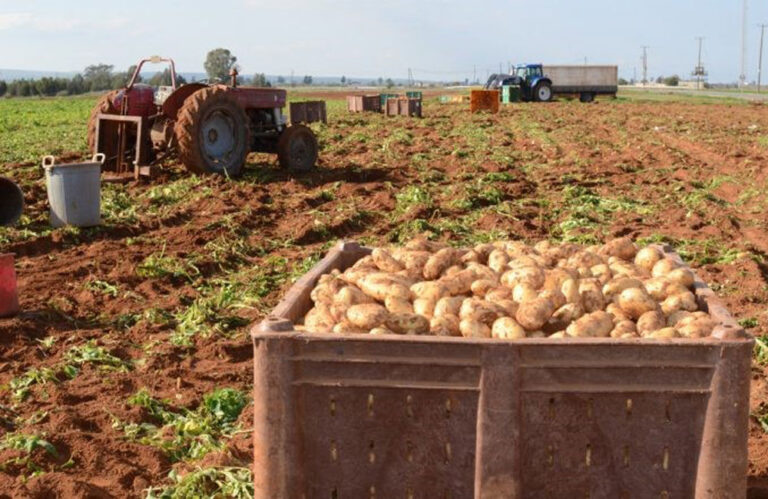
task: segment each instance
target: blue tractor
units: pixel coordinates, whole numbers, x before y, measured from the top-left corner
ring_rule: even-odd
[[[541,64],[527,64],[517,66],[512,74],[494,74],[490,76],[484,88],[489,90],[500,89],[506,85],[519,86],[521,91],[521,100],[528,102],[532,101],[541,102],[549,102],[553,99],[552,82],[544,73]]]

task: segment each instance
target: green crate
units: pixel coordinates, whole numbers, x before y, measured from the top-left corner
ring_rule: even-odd
[[[520,86],[516,85],[503,85],[502,88],[502,102],[505,103],[519,102],[521,99],[521,91]]]
[[[422,92],[420,91],[408,91],[407,90],[406,95],[409,98],[422,100]]]
[[[398,98],[400,96],[397,94],[386,94],[382,93],[381,95],[380,93],[380,100],[382,108],[383,109],[385,108],[387,100],[390,99]]]

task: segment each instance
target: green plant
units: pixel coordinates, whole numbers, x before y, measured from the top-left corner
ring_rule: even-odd
[[[153,253],[146,257],[142,263],[137,268],[137,276],[147,278],[162,278],[168,276],[175,278],[185,278],[190,281],[200,273],[198,269],[190,263],[181,260],[177,258],[165,255],[165,245],[159,253]]]
[[[112,423],[114,427],[123,431],[128,439],[159,448],[165,452],[173,461],[200,459],[211,451],[222,449],[225,445],[224,440],[230,438],[238,428],[235,423],[248,401],[242,392],[232,388],[222,388],[205,395],[202,402],[196,410],[183,409],[176,411],[170,408],[167,401],[154,399],[145,388],[129,398],[128,403],[145,408],[154,422],[150,423],[127,423],[117,420]]]
[[[97,346],[95,340],[89,340],[86,344],[72,347],[65,355],[65,359],[70,365],[81,366],[84,364],[93,364],[104,370],[111,370],[128,371],[130,367],[129,363],[111,354],[103,346]]]
[[[768,335],[764,335],[755,338],[754,357],[757,362],[762,365],[768,365]]]
[[[185,499],[189,498],[234,499],[251,499],[254,494],[252,474],[250,468],[238,467],[214,467],[210,468],[201,468],[183,475],[178,474],[175,470],[170,473],[169,477],[173,484],[162,488],[152,488],[148,490],[147,499]]]

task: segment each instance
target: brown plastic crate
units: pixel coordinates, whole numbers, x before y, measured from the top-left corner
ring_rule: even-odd
[[[733,319],[712,291],[697,278],[696,297],[719,322],[712,338],[689,340],[576,339],[476,340],[427,336],[346,336],[304,333],[294,329],[312,305],[309,294],[319,276],[336,268],[343,270],[371,251],[354,243],[341,243],[291,288],[270,316],[251,331],[254,344],[254,474],[256,498],[447,498],[744,498],[746,493],[748,408],[752,339]],[[680,259],[666,246],[667,258]]]
[[[398,115],[410,117],[422,117],[422,103],[421,99],[404,97],[395,99],[391,98],[386,100],[385,107],[385,114],[388,116],[396,116]]]
[[[325,101],[305,101],[301,102],[294,102],[290,103],[290,115],[291,123],[295,124],[319,122],[327,123],[327,114]]]
[[[381,112],[381,103],[379,95],[349,95],[347,98],[348,111],[353,112]]]
[[[489,111],[492,113],[498,113],[500,108],[500,94],[498,90],[471,90],[470,97],[470,112]]]

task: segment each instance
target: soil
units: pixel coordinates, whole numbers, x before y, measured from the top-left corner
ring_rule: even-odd
[[[756,318],[755,336],[768,334],[768,224],[766,147],[760,138],[768,134],[768,114],[763,106],[599,101],[588,105],[575,102],[505,106],[499,116],[469,115],[467,105],[426,103],[422,120],[369,115],[331,114],[329,125],[320,129],[320,170],[294,178],[278,168],[275,157],[251,154],[245,177],[231,181],[206,176],[199,187],[213,194],[167,205],[161,213],[150,213],[151,202],[141,196],[155,183],[173,185],[189,175],[175,164],[151,184],[143,181],[127,185],[127,194],[140,202],[136,222],[110,223],[99,229],[75,232],[63,230],[6,244],[0,250],[16,254],[21,313],[13,319],[0,319],[0,387],[32,368],[56,366],[70,347],[94,340],[119,358],[136,363],[130,372],[107,372],[85,364],[76,378],[34,386],[25,402],[13,401],[8,390],[0,390],[0,435],[12,431],[43,434],[58,449],[58,457],[35,451],[33,461],[45,472],[36,477],[18,466],[0,467],[0,497],[142,497],[148,487],[166,485],[171,469],[188,469],[202,463],[173,463],[160,449],[128,440],[113,424],[115,419],[138,422],[146,417],[126,400],[141,388],[179,408],[196,408],[205,393],[225,385],[249,392],[252,385],[252,354],[246,325],[227,333],[195,336],[192,348],[174,346],[169,340],[174,326],[141,321],[125,328],[115,325],[118,317],[152,308],[174,313],[187,307],[201,292],[185,277],[140,277],[135,269],[148,255],[159,252],[183,260],[193,254],[207,254],[206,244],[229,235],[228,226],[236,226],[251,249],[243,261],[229,263],[236,272],[275,265],[276,257],[292,263],[321,254],[335,239],[361,239],[375,245],[396,240],[406,227],[431,228],[433,237],[462,242],[481,232],[529,240],[562,236],[560,224],[570,216],[566,193],[585,188],[604,199],[634,200],[644,207],[591,215],[598,223],[580,229],[578,233],[600,239],[621,235],[636,237],[662,236],[687,248],[695,270],[716,289],[737,319]],[[768,497],[768,435],[754,417],[750,420],[750,497]],[[44,185],[26,165],[14,165],[5,172],[23,181],[29,216],[43,228],[47,208]],[[248,432],[228,440],[226,450],[205,457],[204,465],[247,463],[252,448]],[[236,310],[243,321],[259,321],[291,284],[283,278],[253,306]],[[754,363],[751,408],[756,414],[768,407],[768,368]],[[213,280],[228,274],[213,257],[196,260],[202,277]],[[471,195],[487,186],[479,180],[503,172],[509,176],[494,182],[495,198]],[[107,281],[122,290],[114,296],[85,288],[85,281]],[[429,191],[430,197],[406,205],[404,195],[416,187]],[[238,419],[246,430],[251,424],[252,413],[248,407]],[[0,464],[20,456],[19,451],[1,451]],[[471,198],[473,206],[456,202]]]

